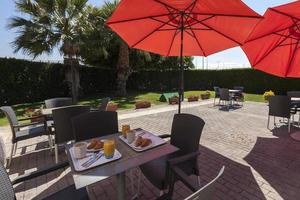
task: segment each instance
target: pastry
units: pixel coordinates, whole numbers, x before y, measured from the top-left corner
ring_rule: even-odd
[[[143,138],[141,136],[137,136],[139,137],[136,139],[134,146],[135,144],[135,147],[137,147],[141,145],[143,141]]]
[[[152,141],[150,139],[144,138],[146,139],[143,139],[141,146],[141,147],[145,147],[151,144]]]
[[[97,139],[93,139],[93,141],[92,139],[90,143],[87,147],[87,149],[93,149],[97,144],[98,140]]]
[[[99,140],[98,142],[97,140],[97,143],[94,147],[95,150],[98,150],[103,148],[104,143],[103,142]]]

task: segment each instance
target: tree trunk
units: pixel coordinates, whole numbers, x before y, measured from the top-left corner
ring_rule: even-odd
[[[129,64],[129,48],[127,44],[123,41],[120,41],[119,52],[118,60],[117,65],[117,78],[116,82],[117,84],[117,88],[116,95],[119,96],[127,96],[126,85],[128,78],[132,72],[132,71]]]
[[[78,59],[70,58],[64,58],[64,63],[66,67],[66,74],[65,74],[67,82],[69,83],[70,90],[72,95],[73,102],[75,105],[78,101],[79,92],[80,84],[79,67],[79,63]]]

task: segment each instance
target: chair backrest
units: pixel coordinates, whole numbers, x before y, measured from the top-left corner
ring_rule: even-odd
[[[287,94],[287,96],[292,97],[300,97],[300,91],[288,91]]]
[[[99,108],[99,111],[106,111],[107,106],[110,100],[110,98],[108,97],[104,98],[101,99],[101,104]]]
[[[171,134],[171,141],[170,139],[171,144],[179,148],[180,150],[179,154],[186,154],[198,151],[199,147],[199,143],[203,128],[205,124],[205,122],[200,118],[196,116],[189,114],[175,114],[173,120]]]
[[[15,128],[14,127],[14,126],[19,124],[17,118],[17,117],[14,111],[11,106],[4,106],[0,107],[0,109],[3,111],[9,122],[13,136],[13,141],[15,138],[15,132],[19,129]]]
[[[229,101],[230,99],[229,89],[225,88],[220,88],[220,100],[222,100]]]
[[[240,90],[242,93],[244,91],[244,87],[242,86],[234,86],[233,89],[236,90]]]
[[[223,174],[224,172],[225,167],[223,166],[216,177],[210,182],[191,195],[188,197],[184,199],[187,200],[211,200],[215,199],[215,192],[217,181]]]
[[[15,197],[15,193],[13,187],[13,186],[6,171],[6,170],[2,164],[0,162],[0,199],[6,200],[11,200],[16,199]]]
[[[55,143],[58,144],[64,143],[75,139],[74,138],[72,123],[71,119],[76,116],[90,111],[90,107],[86,106],[81,106],[77,105],[75,106],[70,106],[62,108],[54,109],[52,112],[54,122],[55,134]]]
[[[66,97],[61,97],[59,98],[54,98],[45,100],[45,107],[48,108],[52,108],[65,106],[69,106],[73,105],[72,98]]]
[[[269,115],[274,116],[288,118],[290,118],[291,101],[291,97],[285,96],[275,95],[277,96],[273,96],[269,97]]]
[[[216,86],[215,86],[213,87],[215,92],[215,96],[216,98],[220,97],[220,90],[219,92],[220,88]]]
[[[72,123],[73,127],[75,141],[80,141],[103,136],[113,134],[118,132],[118,117],[117,112],[111,111],[98,111],[96,112],[91,112],[82,114],[77,116],[72,119]]]

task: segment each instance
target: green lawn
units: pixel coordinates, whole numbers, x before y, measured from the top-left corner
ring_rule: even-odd
[[[137,101],[142,100],[146,100],[151,102],[152,104],[157,105],[163,104],[166,102],[160,102],[159,99],[161,93],[151,92],[141,93],[133,92],[129,92],[128,96],[126,97],[118,97],[112,98],[112,102],[117,103],[119,104],[119,108],[120,110],[125,109],[131,109],[135,107],[134,104]],[[17,114],[18,118],[23,118],[24,111],[28,108],[40,108],[43,104],[43,102],[37,102],[33,103],[27,103],[15,105],[13,107]],[[96,96],[98,97],[93,97],[87,98],[80,100],[79,104],[83,105],[94,106],[98,106],[100,103],[100,101],[103,96]],[[250,94],[246,94],[245,96],[245,100],[247,101],[264,102],[263,96],[262,95]],[[186,91],[185,94],[185,98],[186,98],[191,95],[201,95],[199,94],[206,92],[204,91]],[[0,117],[0,126],[3,126],[8,124],[7,119],[4,117]],[[214,92],[211,92],[211,97],[214,97]]]

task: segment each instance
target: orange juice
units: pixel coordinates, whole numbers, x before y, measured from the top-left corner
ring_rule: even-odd
[[[114,156],[115,148],[115,141],[113,140],[107,140],[105,141],[104,142],[104,156],[108,159],[113,157]]]
[[[128,133],[130,130],[130,125],[126,124],[124,125],[122,125],[122,134],[125,139],[127,135],[127,131]]]

